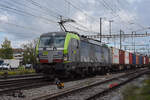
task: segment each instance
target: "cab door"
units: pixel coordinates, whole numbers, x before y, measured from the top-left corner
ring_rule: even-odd
[[[69,58],[69,60],[73,62],[77,62],[80,61],[80,57],[79,48],[80,44],[79,46],[79,41],[76,39],[74,39],[72,38],[69,43],[69,49],[68,47],[69,54],[68,52]]]
[[[80,61],[80,41],[78,40],[74,41],[76,42],[75,47],[75,54],[76,52],[75,57],[75,61],[78,62]]]

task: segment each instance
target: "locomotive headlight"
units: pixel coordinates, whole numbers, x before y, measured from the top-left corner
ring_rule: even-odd
[[[64,61],[67,61],[67,57],[64,57]]]
[[[64,55],[64,56],[63,60],[66,61],[68,60],[68,55]]]
[[[39,58],[37,56],[36,60],[39,61]]]

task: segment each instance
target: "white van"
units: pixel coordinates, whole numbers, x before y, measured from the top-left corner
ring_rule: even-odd
[[[4,63],[0,65],[0,68],[3,69],[10,69],[11,67],[8,63]]]

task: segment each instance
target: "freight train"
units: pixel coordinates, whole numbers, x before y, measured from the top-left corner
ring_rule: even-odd
[[[41,72],[51,76],[49,77],[70,77],[72,78],[81,76],[82,77],[90,75],[103,74],[110,72],[123,71],[123,70],[134,69],[138,67],[146,67],[149,63],[149,57],[138,54],[134,54],[126,51],[111,47],[109,47],[106,45],[102,44],[97,40],[91,39],[84,36],[82,36],[74,32],[49,32],[51,33],[46,33],[41,35],[39,41],[39,42],[36,47],[36,52],[39,62],[39,63],[36,69],[36,72]]]

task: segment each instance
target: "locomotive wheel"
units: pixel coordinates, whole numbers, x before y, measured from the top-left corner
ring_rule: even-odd
[[[40,69],[36,68],[35,71],[37,73],[41,73],[43,71]]]

